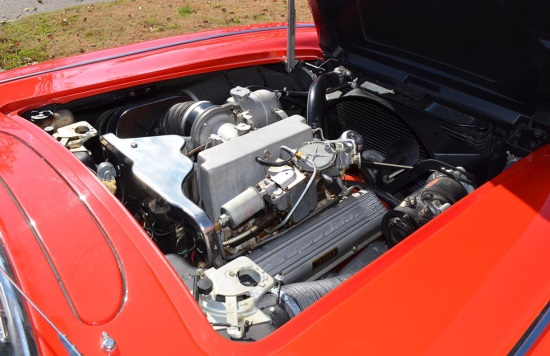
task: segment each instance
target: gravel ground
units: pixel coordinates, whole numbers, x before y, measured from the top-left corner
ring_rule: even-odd
[[[0,0],[0,22],[13,20],[28,15],[52,11],[74,6],[97,3],[100,2],[113,1],[111,0]]]

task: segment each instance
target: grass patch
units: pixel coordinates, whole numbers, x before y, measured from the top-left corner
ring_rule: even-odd
[[[178,13],[183,17],[187,17],[195,12],[195,11],[192,7],[188,5],[184,5],[178,9]]]
[[[155,19],[147,19],[142,22],[143,27],[149,30],[154,32],[155,31],[159,32],[164,31],[165,27],[165,24],[162,22]]]
[[[252,15],[254,20],[259,22],[263,22],[268,18],[265,13],[258,13],[260,14],[256,14]]]
[[[8,69],[40,62],[48,59],[48,46],[51,40],[50,39],[56,27],[54,22],[40,16],[31,16],[18,21],[16,26],[11,23],[6,23],[0,26],[0,68]]]
[[[79,6],[45,14],[37,14],[23,17],[17,20],[0,24],[0,69],[10,69],[34,63],[142,41],[228,26],[243,25],[265,22],[280,22],[286,20],[287,4],[286,0],[272,0],[267,3],[256,0],[226,0],[222,1],[200,0],[167,0],[160,2],[148,0],[116,0],[109,2]],[[296,0],[297,21],[311,21],[307,0]]]
[[[43,48],[22,48],[21,43],[17,41],[7,40],[4,38],[0,38],[0,68],[8,69],[32,64],[46,60],[47,56]]]

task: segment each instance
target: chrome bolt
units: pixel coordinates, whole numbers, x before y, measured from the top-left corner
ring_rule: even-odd
[[[133,148],[137,148],[138,146],[138,144],[134,142],[132,143],[131,144],[132,149]]]
[[[109,353],[113,352],[117,347],[117,345],[116,341],[112,338],[105,332],[102,333],[101,346],[102,350]]]

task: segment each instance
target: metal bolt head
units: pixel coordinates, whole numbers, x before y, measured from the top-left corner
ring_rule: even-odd
[[[428,218],[429,216],[429,212],[430,212],[428,208],[424,208],[419,212],[420,216],[424,218]]]
[[[132,143],[131,144],[132,149],[133,148],[137,148],[138,146],[138,144],[134,142]]]
[[[46,126],[44,129],[44,131],[51,135],[53,135],[56,131],[55,127],[53,126]]]
[[[105,332],[102,333],[101,343],[101,347],[103,351],[110,353],[114,351],[117,347],[117,345],[116,341],[112,338]]]

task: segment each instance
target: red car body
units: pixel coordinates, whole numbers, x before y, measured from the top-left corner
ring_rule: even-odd
[[[84,355],[104,354],[100,346],[103,331],[116,340],[118,347],[112,354],[381,354],[486,355],[510,353],[544,309],[550,299],[550,146],[542,147],[467,196],[268,337],[254,343],[237,343],[222,338],[214,331],[187,288],[132,216],[72,154],[39,128],[18,115],[23,111],[49,103],[60,103],[137,85],[217,70],[282,62],[286,55],[286,30],[280,24],[212,31],[117,48],[0,73],[0,236],[16,282],[44,313]],[[24,303],[39,354],[66,354],[57,334],[32,306]],[[322,57],[315,28],[304,24],[297,29],[296,58],[309,61]],[[543,331],[529,352],[542,355],[550,353],[550,329]]]

